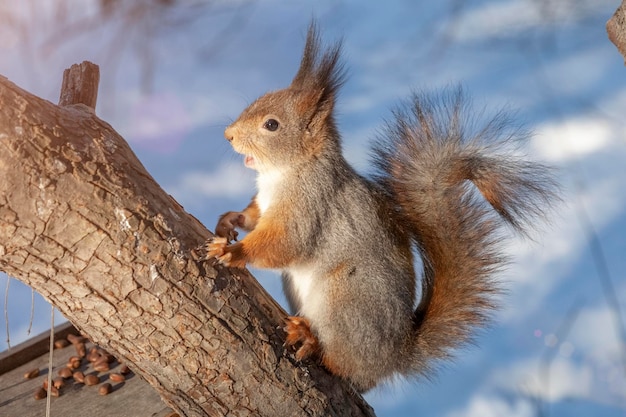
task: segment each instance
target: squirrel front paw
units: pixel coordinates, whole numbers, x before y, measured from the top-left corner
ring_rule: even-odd
[[[309,320],[303,317],[291,316],[286,319],[286,323],[284,330],[287,334],[285,343],[289,346],[301,345],[296,350],[295,356],[298,361],[302,361],[313,356],[319,355],[321,349],[317,338],[313,333],[311,329]]]
[[[205,260],[212,259],[216,259],[221,264],[227,267],[245,268],[246,264],[246,259],[243,255],[243,248],[241,242],[230,245],[229,246],[227,238],[223,237],[214,237],[206,241],[204,247],[206,251]]]
[[[204,247],[206,251],[205,259],[215,259],[221,264],[228,266],[232,257],[231,253],[225,250],[228,244],[228,241],[226,237],[214,237],[206,240]]]
[[[240,212],[227,212],[220,217],[217,224],[215,229],[216,233],[219,237],[223,237],[227,239],[227,241],[237,240],[238,233],[235,229],[238,227],[243,228],[245,224],[245,216]]]

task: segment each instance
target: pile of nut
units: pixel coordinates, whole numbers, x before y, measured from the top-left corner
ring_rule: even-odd
[[[83,384],[87,386],[95,386],[103,382],[98,388],[98,394],[106,395],[113,391],[114,387],[121,386],[131,372],[127,366],[120,364],[117,372],[108,372],[115,366],[117,361],[115,357],[103,349],[94,346],[87,351],[88,340],[82,336],[70,334],[66,338],[54,342],[55,349],[60,349],[72,344],[76,351],[76,355],[69,358],[66,366],[58,370],[57,377],[52,378],[52,385],[49,391],[52,396],[57,397],[61,395],[65,386],[73,379],[75,384]],[[48,390],[48,378],[44,378],[43,385],[34,392],[34,398],[38,400],[46,398]],[[31,379],[40,375],[39,368],[25,373],[24,378]]]

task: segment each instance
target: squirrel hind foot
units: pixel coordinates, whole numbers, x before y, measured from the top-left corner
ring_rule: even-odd
[[[296,350],[295,356],[298,361],[302,361],[312,357],[316,357],[320,355],[321,351],[320,345],[318,339],[313,333],[311,329],[309,320],[303,317],[291,316],[286,319],[286,323],[284,330],[287,334],[285,341],[286,345],[296,347],[298,344],[299,346]]]
[[[300,362],[309,359],[316,359],[333,375],[346,379],[350,379],[350,375],[338,361],[326,352],[324,352],[318,339],[313,333],[310,326],[310,321],[303,317],[295,316],[291,316],[286,319],[286,324],[284,329],[287,334],[285,344],[288,346],[300,346],[296,349],[295,358]],[[351,383],[358,392],[364,392],[373,387],[376,383],[358,384],[351,380]]]

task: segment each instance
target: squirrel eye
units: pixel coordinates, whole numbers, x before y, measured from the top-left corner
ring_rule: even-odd
[[[279,126],[279,122],[277,120],[273,119],[270,119],[266,120],[263,126],[266,129],[273,132],[277,130]]]

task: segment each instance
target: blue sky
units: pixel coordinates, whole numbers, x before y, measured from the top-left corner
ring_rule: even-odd
[[[588,224],[597,234],[623,317],[626,321],[626,238],[626,67],[606,35],[604,25],[620,2],[604,0],[557,1],[507,0],[421,2],[417,1],[215,1],[211,7],[183,7],[151,12],[129,29],[123,15],[105,22],[95,19],[98,1],[36,0],[0,5],[0,16],[10,16],[21,25],[0,24],[0,73],[30,92],[57,103],[63,69],[86,58],[100,65],[101,77],[97,113],[127,139],[154,178],[190,212],[211,228],[222,211],[243,208],[254,193],[254,175],[223,139],[223,128],[262,93],[288,85],[297,68],[308,22],[315,15],[328,42],[343,37],[349,78],[337,105],[347,158],[360,170],[367,173],[367,144],[392,108],[416,89],[438,89],[461,82],[479,108],[511,107],[535,133],[527,149],[536,158],[557,166],[564,202],[556,208],[551,226],[542,226],[532,242],[512,239],[507,249],[516,261],[503,275],[508,291],[491,329],[481,332],[476,346],[459,352],[456,362],[444,366],[433,381],[395,381],[366,395],[379,416],[433,415],[451,417],[536,416],[539,403],[545,415],[614,417],[626,413],[626,367],[622,362],[625,340],[620,340],[615,313],[609,305],[589,243]],[[28,338],[31,291],[16,280],[10,281],[7,310],[12,345]],[[46,329],[50,322],[50,309],[42,298],[36,295],[32,335]],[[259,280],[282,303],[279,278],[274,272],[254,271]],[[0,274],[0,302],[4,303],[6,277]],[[186,19],[183,25],[166,24],[176,18]],[[6,349],[6,337],[0,337],[0,350]],[[0,333],[7,333],[2,319]],[[67,15],[58,14],[64,4]]]

